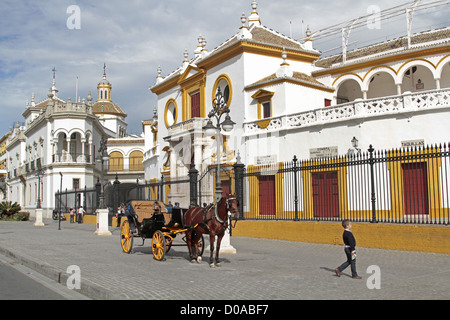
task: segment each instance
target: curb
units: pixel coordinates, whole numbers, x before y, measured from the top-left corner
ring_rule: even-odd
[[[13,259],[19,263],[25,266],[30,268],[48,278],[62,285],[65,285],[69,276],[65,271],[59,271],[51,265],[44,265],[24,256],[15,253],[7,249],[0,247],[0,253],[8,257]],[[75,291],[95,300],[120,300],[125,298],[124,296],[120,296],[113,293],[97,285],[90,283],[85,283],[89,280],[84,280],[86,281],[81,281],[80,288]]]

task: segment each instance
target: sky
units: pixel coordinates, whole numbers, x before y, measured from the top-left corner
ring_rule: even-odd
[[[209,52],[239,31],[242,12],[248,17],[251,12],[251,0],[230,0],[221,2],[210,0],[126,0],[0,0],[0,136],[8,132],[17,121],[24,122],[22,114],[26,109],[26,101],[31,102],[31,97],[34,92],[36,103],[45,100],[53,77],[52,69],[56,68],[56,86],[62,99],[75,99],[78,78],[78,95],[85,99],[90,90],[95,101],[97,97],[96,88],[103,75],[103,65],[106,64],[107,79],[112,83],[112,100],[127,113],[128,133],[142,134],[142,121],[152,118],[157,96],[148,89],[155,84],[158,66],[162,67],[162,77],[166,76],[182,64],[185,49],[189,54],[189,58],[193,58],[198,36],[203,35],[206,39]],[[400,0],[360,1],[346,0],[333,1],[325,0],[285,0],[281,1],[258,0],[258,12],[263,25],[295,39],[303,38],[307,25],[313,32],[369,14],[373,14],[367,21],[367,25],[351,31],[349,39],[349,49],[367,45],[406,35],[406,14],[387,20],[375,20],[377,12],[397,6],[412,4],[414,1]],[[448,4],[435,8],[418,10],[414,15],[412,33],[449,26],[450,5]],[[313,46],[327,55],[338,52],[341,41],[341,35],[315,40]],[[437,0],[423,0],[419,3],[430,3]]]

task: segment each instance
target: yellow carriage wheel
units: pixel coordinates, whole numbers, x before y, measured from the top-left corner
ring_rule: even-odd
[[[198,256],[202,256],[204,251],[204,238],[202,234],[198,241],[195,245],[195,250],[196,248],[197,254]]]
[[[125,253],[130,253],[132,249],[133,245],[133,236],[131,233],[129,222],[125,220],[122,225],[121,230],[121,244],[122,248]]]
[[[159,261],[163,260],[166,252],[166,244],[165,237],[161,231],[157,230],[153,235],[152,240],[152,250],[154,258]]]

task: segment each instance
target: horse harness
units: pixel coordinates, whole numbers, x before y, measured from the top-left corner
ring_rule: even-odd
[[[209,232],[210,230],[207,224],[210,220],[216,219],[220,224],[224,226],[224,229],[226,229],[230,226],[225,225],[228,223],[228,219],[222,220],[219,216],[217,210],[217,203],[215,204],[211,204],[204,208],[203,219],[198,225],[203,225],[208,231]],[[228,198],[226,201],[226,205],[227,215],[229,210],[230,211],[231,207],[231,200],[237,200],[235,199],[237,198],[233,197],[232,198]],[[212,218],[206,219],[206,217],[208,213],[213,207],[214,210],[214,214]],[[234,213],[233,210],[232,213]],[[231,223],[230,225],[231,228]]]

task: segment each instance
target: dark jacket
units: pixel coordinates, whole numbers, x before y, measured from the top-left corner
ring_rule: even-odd
[[[356,241],[351,231],[349,230],[344,230],[343,237],[344,244],[349,247],[350,247],[350,251],[354,251],[356,246]]]

